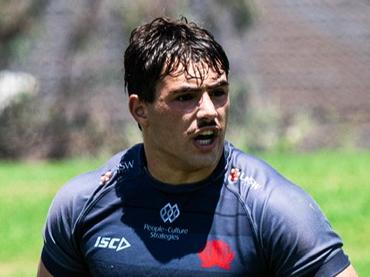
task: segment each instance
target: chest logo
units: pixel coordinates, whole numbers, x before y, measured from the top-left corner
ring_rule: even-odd
[[[241,173],[239,169],[237,168],[232,168],[228,177],[229,182],[234,183],[235,183],[239,180]]]
[[[168,203],[160,210],[160,214],[161,218],[165,223],[168,222],[172,223],[174,221],[179,217],[180,213],[180,211],[177,204],[172,205],[169,203]]]
[[[218,267],[227,270],[231,270],[231,264],[234,259],[235,254],[233,252],[230,246],[225,242],[221,240],[212,240],[208,241],[205,247],[198,255],[201,261],[201,265],[203,268]]]
[[[254,177],[250,176],[246,176],[244,172],[237,168],[232,168],[228,177],[228,180],[229,184],[235,184],[240,181],[240,185],[243,187],[249,187],[254,190],[257,190],[261,188],[261,185],[256,181]]]
[[[131,246],[131,244],[123,237],[119,238],[107,237],[103,237],[99,236],[96,241],[94,247],[100,248],[104,248],[116,250],[117,252],[121,250],[125,249]]]

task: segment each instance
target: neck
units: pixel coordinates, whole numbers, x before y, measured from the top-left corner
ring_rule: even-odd
[[[180,166],[170,161],[158,159],[153,159],[150,154],[148,155],[145,151],[145,155],[147,162],[147,167],[151,175],[156,179],[161,182],[174,185],[178,185],[198,182],[203,180],[210,176],[217,166],[219,161],[219,160],[210,166],[206,167],[198,168],[188,168],[184,166]]]

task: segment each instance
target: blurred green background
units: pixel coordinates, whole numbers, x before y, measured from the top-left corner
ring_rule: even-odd
[[[185,16],[210,30],[224,47],[229,57],[231,65],[230,77],[232,106],[228,137],[235,145],[264,157],[288,177],[311,193],[318,202],[344,240],[346,250],[362,276],[370,276],[369,225],[365,219],[369,219],[370,99],[370,5],[368,0],[349,1],[303,0],[236,0],[232,1],[214,0],[135,0],[67,0],[0,0],[0,276],[34,276],[41,245],[41,230],[51,200],[60,186],[73,176],[96,167],[112,154],[141,140],[139,131],[128,113],[123,83],[123,54],[132,28],[159,16]]]

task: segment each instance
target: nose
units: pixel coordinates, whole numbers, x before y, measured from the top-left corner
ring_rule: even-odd
[[[211,98],[207,92],[204,92],[202,95],[201,99],[199,100],[198,107],[197,117],[200,119],[206,119],[210,120],[215,118],[217,117],[217,113],[216,108]]]

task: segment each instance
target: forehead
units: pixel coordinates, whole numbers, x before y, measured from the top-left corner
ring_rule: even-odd
[[[196,88],[200,88],[212,85],[218,83],[222,81],[227,81],[227,77],[225,72],[223,71],[220,73],[205,63],[198,62],[200,63],[193,63],[189,64],[186,69],[182,64],[177,65],[179,66],[169,74],[165,76],[160,80],[159,80],[155,89],[160,91],[164,89],[175,89],[178,87],[186,85],[187,86]]]

